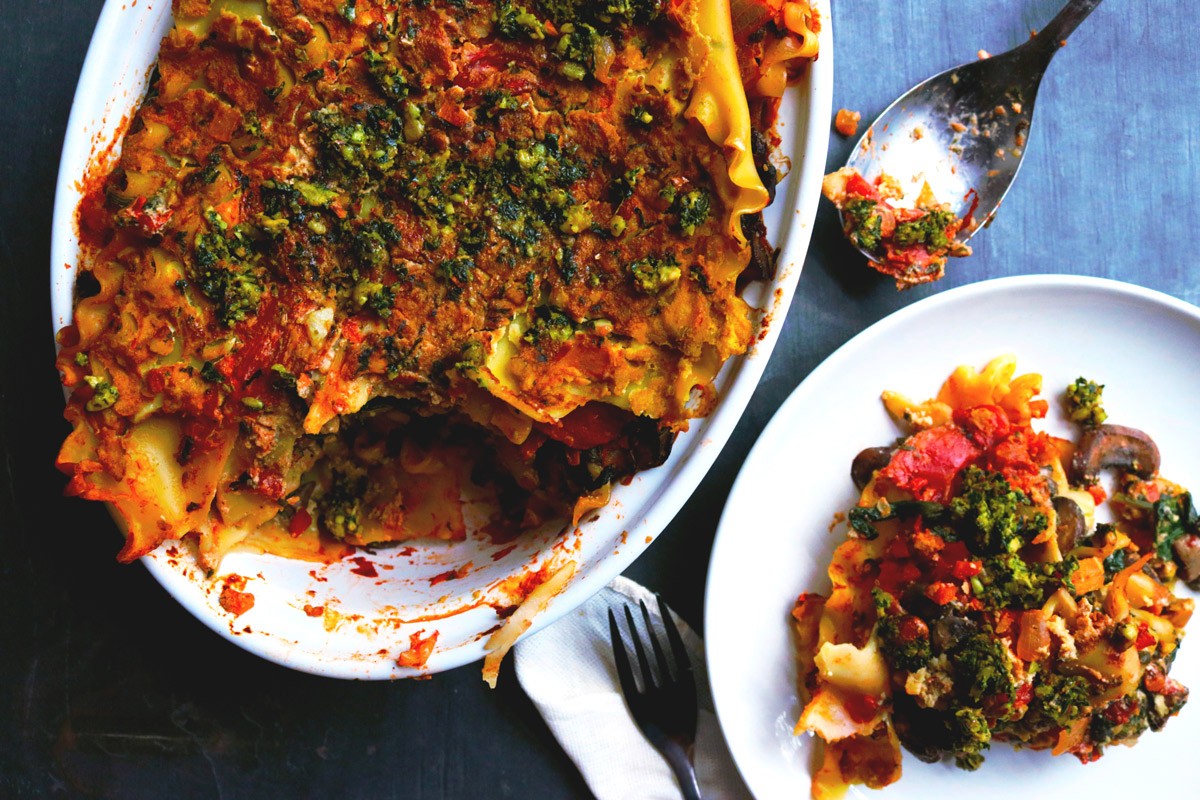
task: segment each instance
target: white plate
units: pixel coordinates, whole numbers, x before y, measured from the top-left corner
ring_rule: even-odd
[[[845,537],[845,524],[830,530],[834,514],[850,507],[858,498],[849,476],[850,461],[862,448],[889,443],[900,433],[882,407],[880,392],[891,388],[919,401],[933,396],[956,365],[982,366],[996,355],[1015,353],[1018,373],[1039,372],[1052,410],[1042,429],[1069,436],[1057,401],[1066,386],[1082,375],[1105,385],[1104,402],[1110,422],[1145,429],[1161,447],[1163,475],[1186,486],[1200,488],[1200,368],[1200,309],[1159,293],[1113,281],[1071,276],[1029,276],[983,282],[938,294],[899,311],[857,335],[810,374],[771,420],[740,471],[720,521],[707,582],[705,622],[708,667],[718,717],[740,771],[758,800],[808,797],[811,774],[811,738],[791,736],[799,713],[790,612],[801,591],[829,592],[826,570],[833,550]],[[946,764],[929,765],[904,752],[904,778],[879,793],[856,786],[854,796],[893,798],[967,797],[978,800],[1024,797],[1145,797],[1174,788],[1176,797],[1196,797],[1200,760],[1200,642],[1184,644],[1171,675],[1192,688],[1197,699],[1159,733],[1146,733],[1137,748],[1113,747],[1097,762],[1083,767],[1076,759],[994,745],[980,771],[969,774]]]
[[[794,167],[765,218],[773,241],[782,248],[776,281],[753,288],[748,300],[765,305],[770,325],[751,353],[728,363],[716,382],[722,399],[715,413],[678,439],[671,459],[662,467],[642,473],[613,493],[613,502],[593,521],[560,540],[554,532],[523,536],[512,550],[475,536],[456,544],[423,543],[369,557],[380,576],[372,578],[352,573],[352,562],[324,567],[275,557],[234,554],[225,559],[216,580],[206,581],[189,558],[172,558],[163,547],[143,560],[152,573],[181,604],[214,630],[255,654],[297,669],[333,677],[379,679],[416,674],[393,661],[415,632],[439,633],[436,649],[422,672],[436,672],[481,659],[487,634],[502,621],[489,602],[508,605],[504,585],[538,567],[555,545],[572,548],[578,569],[570,585],[534,623],[535,631],[584,601],[627,567],[665,527],[703,477],[736,424],[755,387],[775,342],[800,272],[818,202],[832,110],[832,42],[829,16],[822,14],[821,55],[799,86],[785,97],[779,126],[783,153]],[[136,3],[108,0],[100,17],[77,88],[61,160],[54,211],[51,275],[54,331],[70,321],[78,248],[74,215],[80,196],[79,179],[123,129],[123,120],[140,99],[161,38],[171,24],[169,0]],[[252,610],[235,619],[219,607],[220,577],[230,572],[250,578],[245,589],[257,598]],[[342,615],[334,630],[326,630],[323,617],[304,614],[304,606],[332,608]],[[432,578],[471,563],[471,572],[460,579],[434,583]],[[115,532],[96,531],[113,539],[115,553],[118,542]]]

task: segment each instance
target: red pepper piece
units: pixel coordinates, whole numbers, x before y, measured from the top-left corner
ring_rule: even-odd
[[[574,448],[585,449],[608,443],[620,436],[625,427],[634,417],[630,412],[605,403],[590,402],[575,409],[560,420],[557,424],[535,423],[535,428],[549,437]]]
[[[949,603],[955,599],[958,591],[955,585],[947,582],[938,581],[932,584],[927,588],[925,593],[927,597],[940,605],[944,605]]]
[[[269,294],[263,297],[254,321],[244,334],[246,342],[229,357],[220,361],[216,368],[230,378],[235,390],[243,388],[256,371],[270,369],[281,334],[282,329],[277,316],[279,301],[275,295]]]
[[[874,200],[879,200],[879,193],[875,186],[869,183],[859,174],[855,173],[847,180],[845,188],[845,193],[848,197],[863,198]]]
[[[1135,641],[1135,645],[1138,650],[1146,649],[1157,645],[1157,640],[1148,630],[1146,623],[1141,623],[1138,629],[1138,633]]]
[[[299,509],[291,519],[288,526],[288,532],[293,536],[297,536],[308,528],[312,521],[311,514],[305,509]]]
[[[891,594],[896,594],[900,589],[917,580],[921,577],[921,570],[910,562],[888,560],[881,563],[877,584],[881,589]]]
[[[848,714],[853,721],[860,724],[870,721],[875,717],[878,709],[878,701],[872,696],[864,694],[854,693],[847,697],[844,706]]]
[[[965,580],[980,573],[982,569],[981,562],[965,560],[960,560],[955,563],[952,569],[953,576],[959,580]]]

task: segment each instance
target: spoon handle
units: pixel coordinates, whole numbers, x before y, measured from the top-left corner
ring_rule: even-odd
[[[1082,21],[1100,4],[1103,0],[1071,0],[1043,29],[1036,34],[1034,41],[1041,45],[1040,49],[1046,53],[1048,60],[1059,48]]]

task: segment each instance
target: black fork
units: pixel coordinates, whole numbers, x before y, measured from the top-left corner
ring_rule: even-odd
[[[658,607],[666,632],[675,667],[673,676],[663,647],[654,632],[650,614],[643,600],[640,605],[648,639],[656,660],[659,680],[655,683],[646,647],[639,633],[630,606],[625,604],[624,610],[641,674],[641,690],[634,674],[613,610],[609,609],[610,635],[621,689],[634,721],[653,746],[665,757],[675,774],[685,800],[701,800],[692,760],[696,732],[698,704],[693,669],[681,637],[667,608],[661,598],[657,598]]]

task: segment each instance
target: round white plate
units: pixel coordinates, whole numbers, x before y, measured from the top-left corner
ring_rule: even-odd
[[[821,55],[798,86],[785,96],[778,128],[792,173],[780,184],[776,201],[765,213],[769,235],[781,249],[777,279],[749,287],[747,300],[764,308],[768,322],[764,336],[745,357],[731,359],[716,381],[721,400],[716,411],[678,439],[669,462],[614,490],[612,503],[596,518],[562,538],[556,529],[523,536],[510,546],[494,544],[482,535],[454,544],[420,542],[367,556],[378,576],[359,575],[350,561],[325,566],[268,556],[233,554],[225,559],[216,578],[207,580],[188,555],[174,556],[166,545],[143,559],[152,573],[181,604],[214,630],[253,653],[297,669],[333,677],[377,679],[410,676],[419,671],[397,666],[394,657],[408,646],[411,634],[438,634],[437,646],[422,672],[438,672],[482,658],[487,637],[502,621],[496,610],[511,604],[509,588],[542,564],[553,548],[570,549],[578,568],[568,588],[533,622],[535,631],[583,602],[626,568],[670,521],[710,467],[748,402],[775,343],[800,273],[820,195],[832,107],[832,42],[829,16],[822,14]],[[54,331],[70,322],[78,247],[74,213],[80,198],[80,180],[93,162],[110,163],[109,145],[122,133],[127,115],[140,100],[161,39],[171,25],[170,0],[109,0],[101,13],[77,88],[60,165],[54,210],[51,275]],[[255,596],[255,607],[236,619],[220,607],[219,596],[227,574],[248,577],[245,590]],[[112,538],[117,551],[117,532],[97,531]],[[438,580],[457,569],[459,578]]]
[[[1119,282],[1072,276],[1030,276],[987,281],[935,295],[895,313],[856,336],[808,375],[769,423],[736,479],[718,528],[707,583],[705,622],[708,669],[720,723],[742,776],[758,799],[807,797],[811,778],[811,738],[791,735],[800,711],[790,612],[801,591],[829,592],[826,572],[833,549],[845,539],[846,525],[832,527],[834,514],[852,507],[858,496],[849,476],[851,460],[862,448],[890,443],[899,433],[880,401],[881,390],[897,390],[919,401],[932,397],[956,365],[969,364],[981,368],[996,355],[1015,353],[1018,373],[1040,372],[1051,412],[1041,429],[1070,436],[1058,402],[1065,387],[1081,375],[1105,385],[1104,402],[1110,422],[1145,429],[1161,447],[1163,476],[1200,489],[1200,309],[1162,294]],[[879,793],[855,786],[853,796],[893,798],[969,797],[973,800],[1056,797],[1141,797],[1173,789],[1175,797],[1196,797],[1200,762],[1195,753],[1200,737],[1200,699],[1156,733],[1146,732],[1136,748],[1110,747],[1100,761],[1084,766],[1076,759],[994,745],[978,773],[967,773],[947,764],[927,765],[905,752],[902,779]],[[1200,643],[1184,643],[1171,675],[1200,693]]]

